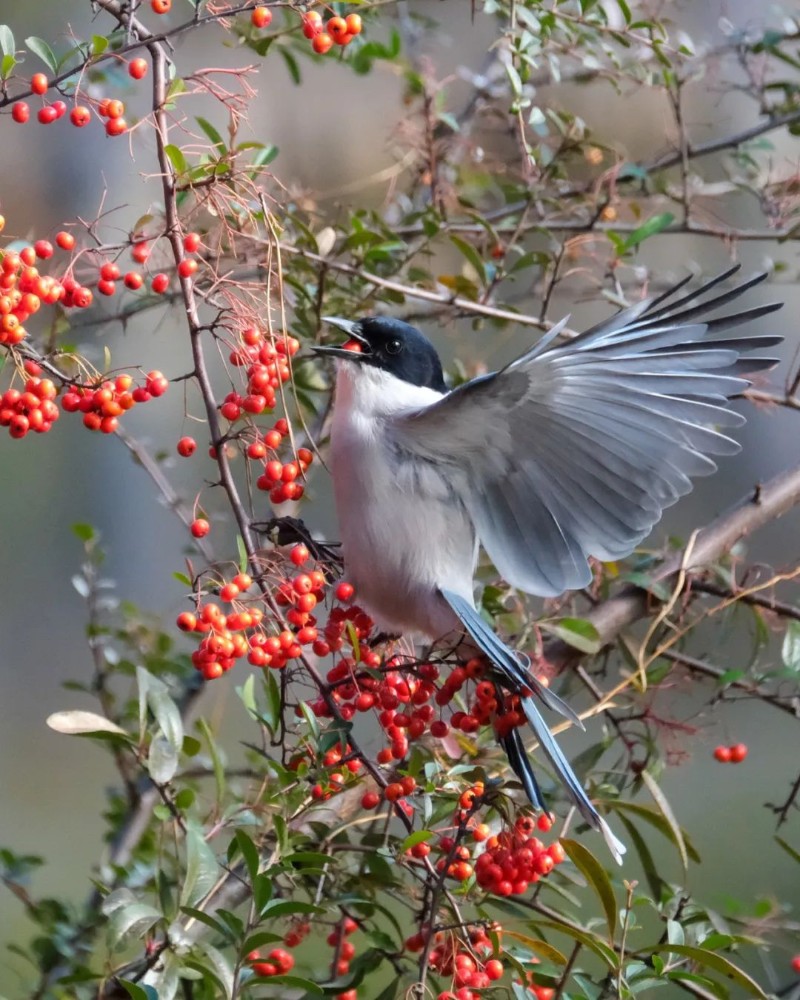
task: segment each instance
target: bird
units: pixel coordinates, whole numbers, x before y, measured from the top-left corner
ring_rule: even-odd
[[[314,353],[335,359],[336,376],[330,436],[331,469],[345,570],[360,604],[385,631],[435,640],[457,635],[487,658],[504,688],[516,696],[541,748],[583,819],[602,834],[618,863],[625,849],[586,793],[540,712],[536,701],[583,727],[577,713],[531,674],[529,657],[500,640],[478,611],[472,589],[481,545],[509,585],[532,595],[551,597],[587,586],[593,577],[589,557],[610,562],[629,555],[649,534],[664,510],[692,489],[692,478],[715,472],[714,456],[731,456],[741,448],[727,431],[745,422],[726,402],[751,384],[745,376],[774,367],[775,358],[750,354],[779,344],[783,337],[767,335],[729,337],[727,330],[770,314],[782,303],[759,305],[711,319],[709,315],[767,278],[760,273],[731,288],[707,295],[739,270],[737,265],[685,293],[691,274],[659,295],[641,300],[572,338],[564,336],[567,316],[511,364],[448,389],[438,352],[419,328],[391,315],[323,319],[348,337],[347,343],[315,345]],[[498,736],[512,768],[533,806],[546,807],[519,729]]]

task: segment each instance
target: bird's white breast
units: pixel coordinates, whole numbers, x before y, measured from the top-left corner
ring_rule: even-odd
[[[357,599],[383,628],[395,631],[420,632],[434,638],[446,633],[455,625],[451,615],[443,611],[435,590],[442,586],[463,594],[470,600],[476,555],[475,531],[452,484],[452,476],[435,464],[402,453],[392,435],[392,422],[403,414],[435,403],[442,395],[430,389],[414,386],[378,369],[345,361],[339,363],[332,432],[331,453],[334,487],[347,576],[356,588]]]

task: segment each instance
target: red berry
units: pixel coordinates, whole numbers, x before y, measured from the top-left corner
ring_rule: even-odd
[[[325,28],[326,31],[337,44],[341,44],[341,39],[348,33],[345,19],[339,16],[334,16],[327,21]]]
[[[748,753],[748,748],[746,744],[742,743],[738,743],[729,747],[730,759],[731,763],[740,763],[745,759]]]
[[[97,289],[102,295],[109,296],[113,296],[116,291],[116,286],[115,282],[100,278],[97,284]]]
[[[354,594],[354,587],[349,583],[345,581],[341,581],[336,588],[335,595],[337,599],[342,602],[349,602],[352,598]]]
[[[144,282],[143,276],[137,272],[127,272],[124,276],[124,283],[126,287],[132,290],[137,290],[141,288]]]
[[[271,23],[273,15],[271,10],[266,7],[255,7],[251,13],[251,23],[257,28],[261,29],[267,27]]]
[[[191,253],[195,253],[199,248],[201,240],[199,234],[194,232],[190,232],[185,235],[183,241],[183,245],[186,252]]]
[[[181,457],[190,457],[196,450],[197,446],[196,442],[192,437],[184,436],[179,439],[176,450]]]
[[[28,104],[23,101],[17,101],[12,107],[12,120],[18,123],[25,123],[29,120],[30,114],[30,109]]]
[[[323,24],[321,15],[316,11],[310,11],[302,17],[302,30],[305,37],[309,39],[313,39],[318,34],[322,32]]]
[[[129,75],[134,79],[139,80],[146,76],[148,69],[148,62],[143,58],[139,57],[131,60],[128,66]]]
[[[33,247],[36,257],[42,259],[47,259],[53,256],[54,250],[52,244],[46,240],[39,240],[34,243]]]
[[[197,619],[196,615],[190,612],[183,612],[177,616],[176,625],[180,630],[190,632],[195,630],[197,626]]]
[[[74,127],[83,127],[90,123],[91,117],[91,113],[88,107],[82,106],[75,106],[70,113],[70,120]]]
[[[37,95],[43,95],[47,92],[49,84],[48,80],[45,74],[41,73],[36,73],[31,77],[30,85],[32,92]]]
[[[190,524],[190,531],[195,538],[203,538],[210,532],[210,523],[204,518],[197,518]]]
[[[123,117],[117,117],[115,118],[110,118],[106,123],[105,129],[107,136],[114,137],[124,134],[127,130],[127,124]]]
[[[793,956],[791,962],[791,966],[794,971],[800,974],[800,954]]]
[[[725,763],[731,762],[731,751],[729,747],[723,746],[719,746],[714,749],[713,755],[718,762]]]
[[[135,262],[142,264],[146,262],[150,255],[151,249],[147,243],[142,241],[132,243],[131,255]]]
[[[190,258],[186,258],[181,260],[178,266],[178,273],[183,278],[189,278],[198,270],[198,263],[196,259]]]
[[[309,558],[309,549],[303,544],[297,544],[292,549],[290,553],[290,558],[294,565],[299,566],[303,565]]]
[[[151,287],[152,291],[157,294],[162,294],[169,288],[169,276],[164,273],[158,273],[152,278]]]
[[[171,0],[151,0],[151,7],[154,13],[162,15],[168,13],[171,8]]]
[[[59,119],[65,115],[67,110],[67,105],[62,100],[57,100],[53,102],[52,106],[56,113],[57,117]]]
[[[51,105],[40,108],[37,114],[37,120],[42,124],[50,124],[59,118],[57,109]]]
[[[64,250],[69,251],[73,250],[76,242],[75,237],[70,233],[65,231],[61,231],[57,233],[55,240],[58,247]]]
[[[491,959],[484,965],[484,971],[491,981],[498,980],[502,978],[504,970],[503,967],[502,962],[496,959]]]

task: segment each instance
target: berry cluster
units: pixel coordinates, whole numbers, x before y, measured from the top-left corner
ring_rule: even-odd
[[[314,51],[318,54],[326,54],[334,45],[347,46],[362,30],[362,20],[359,14],[355,13],[348,14],[345,18],[338,15],[330,18],[325,22],[317,11],[310,11],[303,15],[302,30],[305,37],[310,40]]]
[[[133,377],[125,373],[112,380],[105,380],[95,387],[86,386],[70,388],[63,396],[61,401],[63,409],[67,412],[81,412],[83,416],[83,424],[87,429],[108,434],[112,433],[118,428],[118,417],[138,403],[149,402],[152,398],[162,396],[169,388],[169,382],[161,372],[154,370],[147,374],[143,385],[135,387]]]
[[[333,795],[342,790],[350,777],[358,773],[362,767],[361,761],[352,755],[352,749],[348,744],[343,751],[340,744],[327,751],[323,757],[322,764],[327,770],[324,780],[313,785],[311,789],[312,798],[319,801],[326,801]],[[290,769],[298,769],[304,758],[300,756],[292,759]]]
[[[487,988],[503,977],[505,969],[501,960],[490,956],[493,949],[492,943],[484,927],[479,927],[470,932],[468,940],[461,940],[451,932],[439,931],[435,933],[429,955],[429,966],[441,976],[452,977],[452,989],[438,994],[437,1000],[478,1000],[479,994],[473,991]],[[406,940],[405,947],[411,953],[422,952],[428,942],[430,931],[426,933],[417,933]],[[496,925],[493,929],[498,935],[502,932]]]
[[[110,98],[104,98],[94,102],[97,115],[105,121],[105,130],[107,135],[113,137],[121,135],[128,131],[128,126],[124,118],[125,106],[121,100]],[[41,124],[51,124],[66,115],[68,109],[66,103],[59,98],[49,103],[43,103],[36,113],[37,121]],[[87,126],[92,120],[92,109],[84,104],[75,104],[68,115],[73,126],[80,128]],[[18,100],[12,106],[11,116],[14,123],[25,124],[30,120],[31,108],[25,100]],[[133,80],[140,80],[146,76],[149,68],[146,59],[139,57],[131,60],[128,64],[128,73]],[[39,72],[33,75],[30,81],[30,88],[33,94],[44,97],[50,87],[50,82],[44,73]]]
[[[83,307],[91,303],[92,292],[82,288],[83,296],[69,296],[64,282],[48,275],[41,275],[36,265],[37,259],[45,259],[53,255],[53,246],[48,242],[40,239],[32,246],[25,247],[18,253],[14,251],[4,251],[0,268],[0,344],[15,345],[20,343],[28,336],[24,323],[45,304],[53,305],[59,302],[66,308],[73,305]]]
[[[327,944],[334,949],[333,967],[331,971],[334,978],[342,977],[348,974],[350,970],[350,965],[356,953],[355,945],[348,938],[358,930],[358,922],[346,915],[327,936]],[[335,1000],[356,1000],[357,994],[355,989],[336,994]]]
[[[258,950],[251,951],[247,957],[255,976],[268,977],[287,974],[294,967],[295,961],[294,956],[283,948],[276,948],[271,950],[264,961]]]
[[[485,843],[485,849],[475,862],[475,874],[477,883],[488,892],[501,896],[522,895],[527,891],[530,884],[549,874],[555,866],[566,860],[564,849],[558,840],[546,847],[540,839],[532,835],[536,825],[531,816],[521,816],[516,820],[513,831],[504,831],[487,839]],[[549,818],[539,817],[547,821],[545,825],[549,828]]]
[[[289,661],[303,655],[303,647],[316,646],[319,636],[316,619],[311,612],[324,597],[327,586],[325,575],[318,569],[284,580],[276,594],[276,603],[288,609],[284,616],[286,628],[270,631],[264,627],[264,613],[256,601],[245,603],[239,599],[252,585],[252,579],[247,573],[238,573],[231,581],[222,583],[219,589],[219,599],[234,606],[227,615],[219,605],[210,602],[198,605],[195,612],[182,612],[175,622],[181,631],[201,633],[204,637],[192,655],[192,662],[206,680],[216,679],[233,667],[236,660],[246,656],[251,665],[262,668],[283,669]],[[192,525],[192,532],[197,538],[207,534],[210,525],[205,518],[197,518]],[[309,558],[306,546],[295,546],[302,551],[293,560]],[[342,609],[333,608],[332,616]]]
[[[0,398],[0,426],[8,427],[10,436],[17,439],[25,437],[29,431],[44,433],[50,430],[51,426],[59,417],[60,413],[54,401],[57,395],[57,388],[51,380],[34,377],[27,380],[22,391],[10,387]]]
[[[738,743],[730,746],[721,745],[716,747],[713,753],[714,758],[721,763],[732,763],[737,764],[742,762],[747,757],[748,751],[748,747],[743,743]]]

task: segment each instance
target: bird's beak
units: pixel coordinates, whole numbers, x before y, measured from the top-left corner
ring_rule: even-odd
[[[345,344],[336,346],[328,345],[314,345],[311,349],[314,354],[343,358],[353,361],[363,361],[370,355],[370,345],[366,338],[360,333],[358,323],[354,321],[336,317],[322,317],[323,321],[342,330],[349,338]]]

